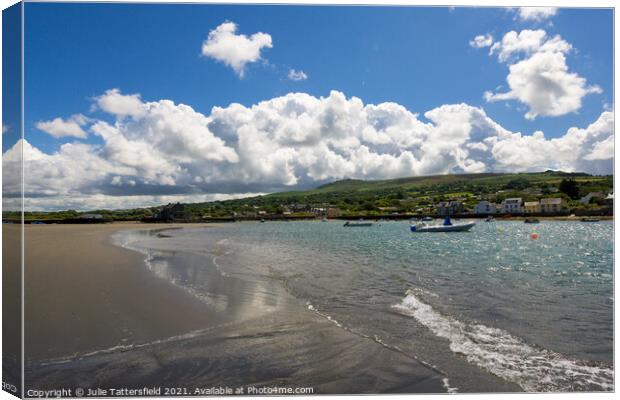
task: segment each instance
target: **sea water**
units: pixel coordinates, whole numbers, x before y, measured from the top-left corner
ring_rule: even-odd
[[[119,239],[124,245],[144,252],[153,273],[187,289],[224,313],[229,301],[216,293],[213,274],[202,270],[207,264],[185,263],[178,253],[185,253],[210,258],[219,275],[245,282],[274,282],[305,305],[305,310],[329,320],[338,327],[410,356],[445,376],[445,389],[449,391],[507,390],[492,383],[501,380],[527,391],[613,390],[613,222],[588,223],[546,220],[536,225],[516,221],[480,222],[469,232],[435,233],[411,233],[406,222],[379,222],[370,227],[344,227],[341,221],[326,222],[280,222],[228,224],[216,227],[169,230],[162,233],[126,233]]]

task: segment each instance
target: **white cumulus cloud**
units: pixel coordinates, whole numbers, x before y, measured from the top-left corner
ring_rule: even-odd
[[[302,70],[298,71],[294,69],[290,69],[288,73],[288,79],[295,81],[300,81],[307,80],[308,78],[307,74]]]
[[[210,57],[230,67],[242,78],[244,77],[246,64],[255,62],[261,59],[261,50],[264,48],[273,48],[272,39],[269,34],[261,32],[255,33],[248,37],[242,34],[236,34],[237,26],[234,22],[224,22],[213,30],[209,32],[208,37],[202,44],[202,55]]]
[[[19,158],[23,144],[26,173],[25,189],[28,205],[39,208],[77,208],[76,202],[83,202],[81,209],[113,204],[115,208],[143,203],[153,204],[162,199],[200,199],[207,195],[236,196],[246,193],[262,193],[295,188],[313,187],[321,183],[343,178],[378,179],[435,174],[495,171],[539,171],[547,168],[610,174],[613,162],[613,112],[606,111],[592,124],[584,128],[571,128],[563,136],[548,139],[541,131],[530,134],[509,131],[494,121],[480,108],[464,104],[443,105],[424,113],[424,119],[397,103],[365,104],[361,99],[333,91],[323,98],[303,93],[291,93],[249,106],[234,104],[224,107],[214,107],[209,115],[203,115],[189,106],[167,100],[149,101],[140,100],[132,115],[109,111],[109,120],[95,120],[88,129],[102,141],[96,144],[67,143],[51,154],[44,153],[26,141],[21,141],[3,155],[6,207],[17,198],[21,182],[18,178]],[[108,91],[94,101],[107,103],[106,95],[123,103],[122,95],[138,100],[138,95],[125,95],[118,91]]]
[[[486,35],[479,35],[475,37],[469,42],[470,46],[476,48],[480,48],[489,47],[493,45],[494,41],[492,35],[488,34],[484,34]]]
[[[120,117],[128,116],[135,117],[140,117],[144,112],[143,105],[139,94],[125,95],[120,92],[117,88],[108,90],[102,95],[95,98],[97,106],[102,110],[110,114]]]
[[[535,170],[552,169],[568,171],[585,171],[598,174],[613,172],[613,152],[606,151],[610,142],[613,143],[614,133],[614,118],[612,112],[604,111],[596,121],[585,128],[570,128],[562,137],[547,139],[542,132],[536,132],[532,135],[512,134],[503,140],[492,139],[493,157],[499,161],[498,169],[507,170],[519,170],[524,164]]]
[[[547,36],[546,32],[542,29],[536,30],[529,30],[525,29],[518,33],[515,31],[511,31],[505,34],[500,42],[494,43],[491,48],[490,53],[491,54],[497,53],[499,61],[504,62],[508,61],[511,56],[522,54],[528,55],[540,49],[544,42]],[[570,46],[566,50],[570,49]]]
[[[89,121],[83,114],[76,114],[65,120],[61,118],[55,118],[49,121],[40,121],[36,123],[36,128],[56,138],[65,137],[87,138],[87,133],[81,128]]]
[[[540,22],[548,19],[556,15],[558,10],[556,7],[520,7],[517,14],[518,18],[522,21],[527,21]]]
[[[528,106],[528,110],[524,117],[532,120],[538,116],[559,116],[578,111],[581,107],[583,98],[589,93],[601,93],[600,87],[593,85],[588,85],[586,78],[579,76],[576,72],[570,72],[567,64],[566,55],[572,51],[572,45],[564,40],[559,35],[549,38],[544,30],[533,30],[511,31],[505,34],[501,40],[494,43],[490,49],[490,55],[497,54],[498,60],[503,63],[507,63],[509,67],[509,73],[506,80],[511,90],[501,93],[494,93],[488,90],[483,97],[488,101],[495,101],[516,100]]]

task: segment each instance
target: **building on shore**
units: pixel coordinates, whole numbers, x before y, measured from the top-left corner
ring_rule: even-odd
[[[488,201],[480,201],[475,207],[475,213],[478,214],[493,214],[497,212],[497,205]]]
[[[502,201],[501,206],[501,211],[502,213],[513,214],[517,214],[522,213],[522,199],[520,198],[509,198]]]
[[[441,202],[436,206],[437,214],[444,216],[458,214],[464,212],[464,207],[462,203],[458,201],[451,201],[447,202]]]
[[[606,196],[601,192],[590,192],[579,200],[582,204],[586,205],[590,203],[592,199],[599,198],[603,198]]]
[[[544,198],[540,200],[540,212],[545,213],[555,213],[563,211],[566,207],[565,201],[561,198]]]
[[[523,208],[523,212],[526,213],[539,213],[540,211],[540,205],[539,201],[533,201],[531,202],[524,202]]]
[[[327,210],[326,208],[322,207],[315,207],[311,208],[311,213],[317,216],[324,216]]]

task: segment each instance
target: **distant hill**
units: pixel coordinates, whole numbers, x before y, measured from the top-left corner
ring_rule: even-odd
[[[573,179],[584,182],[589,181],[597,182],[607,180],[609,176],[594,176],[584,173],[570,173],[550,170],[545,172],[533,173],[495,173],[461,174],[439,175],[412,177],[383,180],[366,180],[346,179],[326,184],[314,189],[303,191],[294,191],[274,193],[264,197],[290,197],[309,196],[333,193],[349,193],[374,192],[381,193],[394,191],[417,192],[421,190],[439,192],[452,189],[478,189],[484,192],[491,190],[500,190],[505,186],[510,186],[505,189],[525,187],[533,185],[557,185],[562,179]]]
[[[186,210],[191,218],[212,217],[229,217],[234,214],[239,215],[249,215],[261,211],[271,214],[295,213],[299,214],[308,213],[314,208],[331,207],[339,208],[346,215],[382,213],[394,211],[409,213],[435,206],[439,201],[460,200],[469,210],[482,198],[497,202],[509,197],[521,197],[526,201],[536,200],[541,197],[562,196],[574,207],[584,207],[577,200],[559,191],[560,181],[568,179],[574,180],[578,188],[578,196],[584,196],[590,192],[608,192],[613,190],[613,175],[595,176],[584,173],[570,173],[550,170],[545,172],[531,173],[496,173],[460,174],[425,176],[380,180],[368,180],[346,179],[322,185],[314,189],[282,192],[240,199],[186,204]],[[106,218],[117,220],[136,220],[153,215],[157,212],[156,207],[127,210],[93,210],[88,212],[101,214]],[[84,213],[69,210],[50,213],[26,213],[26,218],[37,219],[58,219],[75,218]],[[5,213],[4,218],[18,218],[18,213]]]

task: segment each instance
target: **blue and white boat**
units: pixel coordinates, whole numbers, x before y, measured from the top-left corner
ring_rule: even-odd
[[[458,232],[469,231],[476,223],[472,221],[464,223],[459,223],[453,224],[449,217],[446,217],[441,225],[430,225],[423,221],[418,223],[412,224],[410,228],[412,232]]]

